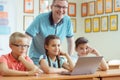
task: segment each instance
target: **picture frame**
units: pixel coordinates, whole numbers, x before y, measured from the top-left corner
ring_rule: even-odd
[[[91,26],[91,18],[86,18],[84,22],[85,22],[85,32],[87,33],[91,32],[92,27]]]
[[[109,13],[113,12],[113,1],[111,0],[105,0],[105,13]]]
[[[73,32],[76,33],[77,32],[76,25],[76,18],[71,18],[71,20],[73,27]]]
[[[93,32],[99,32],[100,30],[100,17],[94,17],[93,20]]]
[[[92,16],[95,15],[95,1],[92,1],[88,3],[88,16]]]
[[[72,17],[76,17],[76,3],[69,3],[68,6],[68,15]]]
[[[87,7],[88,7],[87,3],[82,3],[81,6],[81,16],[83,17],[87,16],[87,11],[88,13]]]
[[[104,12],[104,0],[96,0],[96,14],[103,14]]]
[[[108,16],[102,16],[101,19],[101,31],[103,32],[108,31]]]
[[[110,15],[110,31],[114,31],[118,30],[118,15]]]
[[[120,11],[120,0],[114,0],[114,11],[116,12]]]
[[[34,13],[34,0],[24,0],[24,13]]]
[[[26,17],[26,14],[23,18],[23,30],[25,31],[31,23],[33,21],[34,17],[35,16],[31,16],[27,15]]]
[[[40,13],[44,13],[50,11],[50,9],[49,0],[39,0],[39,11]]]

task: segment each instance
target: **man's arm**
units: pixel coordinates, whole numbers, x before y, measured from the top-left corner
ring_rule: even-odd
[[[68,50],[69,55],[72,55],[74,52],[74,37],[69,37],[71,38],[67,38]]]

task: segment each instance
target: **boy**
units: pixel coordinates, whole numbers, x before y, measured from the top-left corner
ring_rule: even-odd
[[[75,49],[79,57],[80,56],[88,56],[90,54],[97,56],[101,56],[101,54],[95,49],[89,46],[88,41],[87,39],[83,37],[79,37],[75,42]],[[103,58],[99,67],[100,70],[107,70],[108,68],[108,66],[105,60],[103,59],[105,58]]]
[[[27,52],[29,47],[29,41],[27,36],[26,35],[19,32],[17,32],[13,33],[10,37],[9,41],[9,45],[11,49],[11,52],[9,54],[3,55],[0,57],[0,74],[3,75],[35,75],[42,72],[39,68],[36,68],[38,67],[34,65],[32,60],[27,56]]]

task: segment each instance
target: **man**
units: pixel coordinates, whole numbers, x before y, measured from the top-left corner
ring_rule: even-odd
[[[62,40],[66,38],[67,38],[68,46],[68,53],[71,55],[73,53],[74,47],[73,30],[72,25],[70,19],[71,18],[66,15],[67,13],[68,1],[66,0],[53,0],[51,7],[51,12],[47,13],[45,13],[38,15],[31,25],[30,25],[26,31],[26,34],[30,36],[31,39],[32,37],[32,41],[29,53],[29,55],[36,65],[38,64],[39,58],[41,55],[45,53],[44,46],[44,41],[45,37],[51,34],[54,34],[58,36]]]

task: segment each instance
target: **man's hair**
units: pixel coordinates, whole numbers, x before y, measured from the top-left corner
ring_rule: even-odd
[[[15,32],[13,33],[12,33],[9,39],[9,44],[13,44],[18,40],[22,38],[28,38],[27,35],[24,34],[19,32]]]
[[[77,48],[79,44],[83,44],[88,43],[88,40],[84,37],[79,37],[75,42],[75,48]]]
[[[52,4],[56,3],[54,2],[57,1],[64,1],[68,2],[68,0],[53,0]]]

